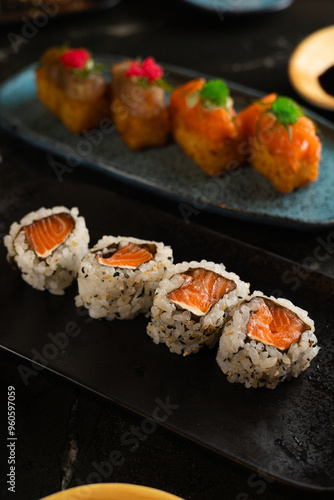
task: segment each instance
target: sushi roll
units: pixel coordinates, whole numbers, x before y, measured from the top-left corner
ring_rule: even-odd
[[[76,277],[82,257],[88,250],[89,236],[84,217],[80,216],[77,208],[69,209],[63,206],[58,206],[51,209],[42,208],[23,217],[19,223],[15,222],[11,225],[9,234],[4,239],[4,243],[8,251],[7,260],[22,272],[22,278],[33,287],[39,290],[47,290],[51,293],[60,295],[64,293],[64,289],[69,286]]]
[[[229,90],[223,80],[213,80],[206,82],[203,77],[186,83],[173,91],[170,97],[170,106],[172,121],[172,130],[175,141],[179,144],[182,149],[193,161],[198,166],[207,174],[211,176],[216,176],[227,170],[234,169],[244,162],[239,140],[239,134],[235,121],[236,114],[233,108],[233,101],[229,95]]]
[[[36,80],[38,97],[41,101],[53,114],[57,116],[70,131],[76,134],[99,127],[103,119],[110,118],[110,90],[109,85],[102,73],[102,69],[93,59],[89,51],[83,48],[73,49],[61,47],[54,47],[49,49],[44,53],[36,70]]]
[[[239,114],[237,120],[241,136],[248,144],[248,150],[250,151],[249,160],[255,170],[266,177],[279,192],[286,193],[314,181],[318,178],[321,153],[321,143],[317,135],[314,123],[306,117],[301,109],[292,99],[285,97],[280,97],[275,94],[271,94],[246,108]]]
[[[197,352],[204,346],[213,347],[218,339],[228,311],[235,306],[249,294],[249,284],[242,282],[236,274],[227,272],[224,265],[203,260],[199,262],[194,261],[177,264],[167,272],[156,292],[151,312],[151,321],[148,325],[147,332],[156,344],[165,343],[171,352],[186,355]]]
[[[261,292],[255,292],[248,301],[243,302],[235,311],[232,318],[226,323],[220,340],[217,358],[218,364],[223,372],[227,375],[230,382],[239,382],[253,388],[264,387],[273,389],[281,382],[292,377],[296,377],[309,366],[310,362],[318,353],[317,339],[314,333],[314,323],[305,310],[295,306],[289,301],[285,299],[264,296]]]
[[[111,70],[111,78],[112,100],[111,110],[113,121],[123,141],[133,150],[139,150],[150,147],[164,145],[169,139],[171,129],[169,111],[166,101],[166,89],[170,88],[163,79],[163,69],[151,56],[141,62],[137,60],[127,60],[114,65]]]
[[[104,318],[108,320],[119,319],[132,319],[140,313],[145,313],[150,309],[155,291],[166,270],[171,264],[173,260],[172,249],[159,242],[142,240],[132,237],[122,237],[104,236],[83,258],[78,278],[78,288],[79,294],[75,299],[77,307],[85,306],[92,318]]]

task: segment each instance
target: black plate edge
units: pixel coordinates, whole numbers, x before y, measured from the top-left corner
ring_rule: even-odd
[[[113,178],[126,182],[130,185],[143,190],[145,189],[177,203],[193,204],[197,201],[205,205],[204,210],[229,217],[233,219],[250,222],[258,222],[275,226],[284,227],[306,231],[312,231],[320,229],[326,229],[334,225],[334,217],[323,222],[315,221],[308,222],[287,217],[262,214],[250,212],[247,213],[232,207],[222,207],[219,205],[211,204],[204,200],[190,200],[181,196],[165,190],[140,178],[127,174],[121,174],[110,165],[106,168],[83,158],[75,152],[71,154],[71,158],[79,161],[79,165],[83,166],[95,171],[99,171]],[[16,124],[8,121],[1,116],[1,107],[0,109],[0,128],[10,134],[15,136],[36,148],[45,151],[62,159],[66,159],[67,155],[63,151],[63,144],[57,141],[51,143],[50,139],[25,129],[18,129]],[[161,62],[165,69],[182,76],[186,75],[190,78],[203,78],[210,79],[217,77],[211,74],[205,73],[171,64]],[[266,93],[248,87],[225,79],[231,90],[244,94],[248,97],[258,98],[263,97]],[[303,107],[307,115],[324,126],[330,128],[334,134],[334,124],[316,113]],[[10,80],[24,72],[34,69],[37,65],[36,62],[27,66],[7,79],[0,83],[0,94],[3,87],[9,84]],[[107,59],[111,57],[121,60],[127,57],[119,54],[100,54],[96,56],[100,59]]]
[[[304,264],[280,255],[247,242],[245,242],[233,236],[228,235],[211,228],[208,228],[200,224],[193,222],[191,224],[194,230],[204,231],[212,235],[216,238],[222,238],[227,240],[232,243],[235,243],[251,250],[255,252],[261,253],[274,259],[278,259],[288,265],[293,266],[297,265],[302,269],[306,271],[313,276],[325,277],[327,279],[333,282],[334,287],[334,277],[324,272],[314,270]],[[49,184],[53,182],[53,178],[44,178],[36,181],[30,180],[22,182],[15,186],[15,192],[25,189],[25,187],[31,187],[37,190],[37,185]],[[76,180],[63,181],[70,184],[87,184],[87,181],[80,180],[76,179]],[[109,188],[104,186],[96,186],[97,188],[105,191],[110,194],[111,192]],[[136,203],[144,205],[150,205],[144,200],[142,201],[136,201]],[[117,193],[117,195],[125,199],[128,195]],[[169,214],[169,216],[178,220],[178,216],[174,214]],[[162,214],[164,213],[163,209],[159,207],[158,211]],[[107,173],[102,169],[101,169],[104,175]],[[4,239],[0,236],[0,242]],[[123,179],[121,175],[119,179]],[[151,189],[149,185],[147,188]]]
[[[222,238],[227,240],[232,243],[235,243],[251,250],[252,251],[268,255],[272,258],[280,260],[281,262],[291,266],[297,265],[302,269],[306,271],[313,276],[324,277],[334,283],[334,277],[324,272],[313,270],[307,266],[299,262],[280,255],[247,242],[245,242],[233,236],[228,235],[211,228],[209,228],[193,222],[191,224],[194,230],[204,231],[216,238]],[[25,187],[32,187],[33,189],[37,189],[37,185],[49,184],[53,182],[53,178],[44,178],[36,181],[32,180],[22,182],[15,186],[15,191],[19,191],[25,189]],[[63,182],[71,184],[87,184],[87,181],[75,179],[77,180],[68,180]],[[97,188],[106,191],[109,195],[111,192],[106,186],[96,186]],[[139,204],[148,206],[150,204],[144,200],[135,202]],[[127,198],[126,194],[117,193],[118,197]],[[178,220],[178,216],[174,214],[169,214],[169,216]],[[164,213],[163,209],[159,207],[158,211],[162,214]],[[0,235],[0,241],[3,239]],[[102,168],[104,174],[106,173]],[[120,176],[121,180],[122,176]]]

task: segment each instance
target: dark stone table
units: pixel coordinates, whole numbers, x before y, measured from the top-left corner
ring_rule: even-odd
[[[124,432],[141,425],[140,417],[45,370],[26,387],[17,371],[18,357],[2,350],[0,354],[1,394],[1,418],[6,416],[6,398],[8,385],[16,387],[17,449],[16,493],[8,493],[5,474],[8,453],[4,439],[0,451],[4,464],[1,469],[0,499],[36,500],[61,489],[96,480],[142,484],[172,492],[188,500],[234,499],[245,500],[333,498],[329,495],[311,494],[280,484],[197,446],[160,427],[140,440],[134,453],[127,453],[121,465],[99,471],[96,466],[109,457],[111,450],[117,450],[120,437]],[[334,9],[331,0],[296,0],[290,8],[280,12],[241,17],[224,15],[219,11],[208,13],[178,1],[124,0],[114,8],[104,11],[51,19],[36,31],[27,31],[24,20],[16,24],[2,26],[0,46],[1,81],[38,59],[43,50],[50,46],[66,42],[74,46],[86,46],[96,53],[112,53],[130,56],[153,55],[157,60],[213,74],[267,92],[273,91],[293,97],[305,104],[295,93],[288,80],[287,63],[292,50],[308,34],[333,22]],[[196,222],[303,264],[313,256],[319,237],[325,240],[330,236],[330,230],[304,232],[201,214]],[[0,196],[5,195],[22,182],[43,178],[56,179],[45,153],[1,131]],[[104,186],[138,200],[147,199],[147,193],[123,183],[94,175],[88,170],[82,169],[72,173],[72,180],[78,179]],[[313,260],[313,269],[334,276],[334,255],[328,252],[327,258],[320,262]],[[178,207],[151,194],[152,211],[156,208],[175,213]],[[333,113],[312,109],[332,121]],[[0,435],[5,438],[7,427],[4,421]],[[10,39],[20,40],[11,46]]]

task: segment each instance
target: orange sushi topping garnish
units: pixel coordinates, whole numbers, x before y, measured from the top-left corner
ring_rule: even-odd
[[[289,126],[290,134],[285,126],[278,122],[273,114],[270,113],[270,108],[272,104],[277,98],[277,94],[270,94],[259,101],[249,106],[238,115],[237,122],[241,135],[250,141],[250,146],[252,146],[251,138],[253,137],[267,148],[274,155],[278,155],[287,159],[294,171],[298,171],[300,162],[306,159],[315,159],[320,160],[321,152],[321,144],[316,132],[315,124],[305,116],[300,116],[296,122]]]
[[[282,306],[277,304],[270,300],[266,299],[262,299],[260,303],[259,308],[256,312],[251,313],[247,326],[248,335],[252,338],[265,344],[273,346],[281,350],[288,349],[293,342],[298,342],[302,333],[309,327],[293,312]]]
[[[184,283],[178,288],[168,293],[167,297],[180,307],[188,310],[198,316],[205,315],[217,301],[221,299],[225,294],[235,289],[236,285],[234,281],[225,278],[214,272],[201,268],[196,268],[179,275],[184,279]]]
[[[58,213],[40,219],[35,221],[31,224],[24,227],[23,230],[30,247],[34,250],[39,257],[45,258],[50,255],[57,247],[63,243],[72,231],[74,227],[74,221],[71,215],[67,213]]]
[[[184,121],[189,128],[198,132],[211,141],[222,141],[228,139],[235,139],[238,135],[234,120],[235,113],[233,109],[226,110],[222,106],[211,110],[205,108],[200,101],[193,107],[189,107],[187,103],[187,98],[196,91],[200,91],[205,83],[205,79],[195,79],[179,87],[170,94],[170,105],[172,112],[178,112],[182,116]]]
[[[135,269],[140,265],[153,259],[154,255],[145,248],[140,246],[133,243],[129,243],[114,252],[110,257],[104,258],[100,255],[96,255],[97,260],[101,264],[117,267]]]

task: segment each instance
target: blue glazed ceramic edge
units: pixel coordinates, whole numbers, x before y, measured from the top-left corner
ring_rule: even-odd
[[[307,230],[313,230],[327,228],[334,224],[334,217],[323,220],[318,219],[305,221],[296,217],[292,218],[288,216],[265,214],[261,214],[249,211],[245,212],[238,208],[227,206],[223,206],[205,201],[205,205],[204,210],[220,215],[222,215],[246,221],[259,222],[278,226],[282,226]],[[91,169],[99,171],[111,177],[119,179],[133,185],[167,198],[174,202],[194,205],[197,201],[203,204],[203,200],[191,200],[178,194],[172,192],[163,187],[158,187],[144,178],[139,178],[128,173],[121,173],[110,165],[106,168],[103,164],[99,164],[82,158],[81,156],[73,154],[71,157],[78,159],[81,166]],[[0,125],[3,129],[36,147],[54,154],[63,159],[66,157],[62,143],[55,139],[41,136],[33,131],[20,127],[14,123],[0,118]],[[214,78],[214,76],[187,69],[166,63],[165,68],[170,71],[180,75],[195,78],[199,77]],[[245,95],[248,98],[258,98],[264,94],[260,92],[242,85],[228,82],[232,91],[238,92]],[[2,92],[10,83],[12,79],[24,74],[30,72],[36,67],[36,63],[24,69],[20,72],[2,83],[0,87],[0,101],[1,103]],[[334,127],[330,122],[312,112],[307,111],[308,114],[322,125],[327,126],[334,134]],[[100,58],[110,59],[110,57],[122,60],[124,56],[105,56],[101,55]]]
[[[218,15],[222,15],[227,14],[235,16],[254,14],[258,14],[279,11],[288,8],[292,4],[294,0],[262,0],[259,5],[255,5],[252,7],[245,7],[242,5],[235,4],[227,2],[220,5],[211,1],[201,0],[182,0],[183,2],[188,4],[198,9],[204,10],[204,11],[217,13]]]

